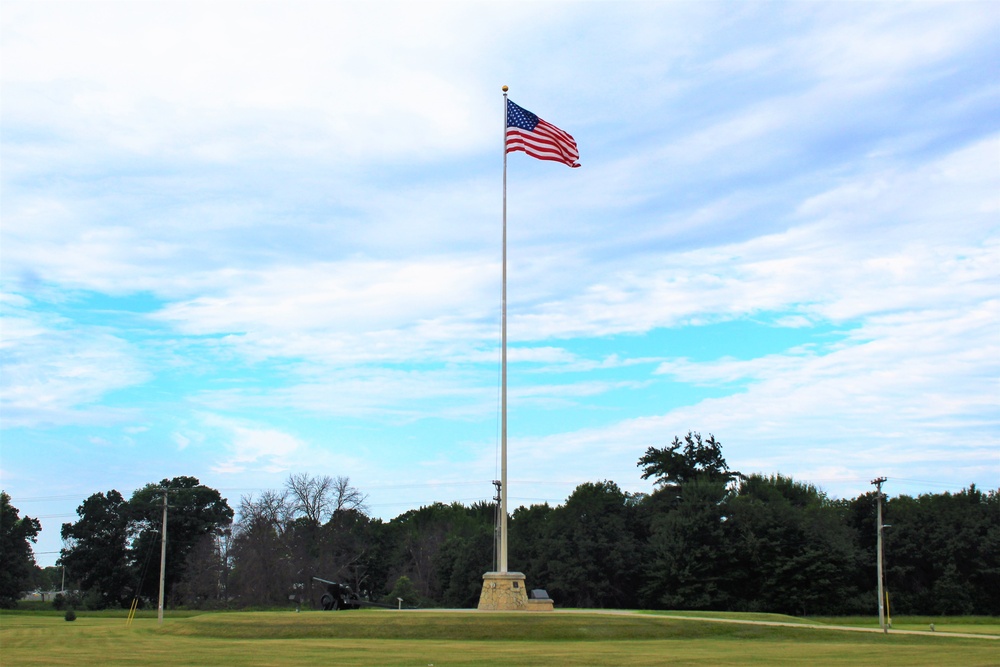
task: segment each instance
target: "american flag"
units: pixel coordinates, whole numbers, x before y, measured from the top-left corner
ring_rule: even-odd
[[[553,125],[541,119],[536,115],[522,108],[508,99],[507,106],[506,152],[522,151],[537,159],[561,162],[571,167],[579,167],[579,154],[575,140],[572,136]]]

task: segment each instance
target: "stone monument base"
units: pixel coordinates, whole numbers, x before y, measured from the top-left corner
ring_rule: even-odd
[[[488,572],[483,575],[483,585],[478,606],[478,610],[503,611],[524,611],[529,609],[528,593],[525,584],[525,574],[517,572]]]
[[[540,599],[528,598],[526,610],[529,611],[554,611],[554,605],[553,600],[546,598]]]

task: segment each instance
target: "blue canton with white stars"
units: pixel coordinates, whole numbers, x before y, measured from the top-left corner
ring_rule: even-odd
[[[538,116],[522,108],[508,99],[507,114],[507,126],[521,128],[529,131],[533,131],[539,120]]]

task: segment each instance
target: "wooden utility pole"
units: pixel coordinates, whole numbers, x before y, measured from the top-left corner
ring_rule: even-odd
[[[166,548],[167,530],[167,494],[165,489],[163,495],[162,527],[161,532],[161,556],[159,585],[158,608],[158,623],[163,624],[164,599],[165,579]]]
[[[879,623],[884,633],[887,633],[885,610],[884,583],[883,546],[882,492],[881,488],[886,479],[885,477],[879,477],[870,483],[877,486],[877,559],[878,581],[877,587],[878,593],[878,601]]]

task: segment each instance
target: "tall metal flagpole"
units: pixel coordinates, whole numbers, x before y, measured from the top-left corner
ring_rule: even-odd
[[[507,389],[507,231],[507,156],[506,143],[507,121],[507,96],[508,86],[502,86],[504,102],[503,116],[504,120],[503,163],[503,210],[502,293],[502,365],[501,416],[501,467],[500,510],[500,545],[498,557],[498,571],[502,574],[508,573],[507,554]]]
[[[501,337],[502,356],[501,383],[501,479],[493,483],[499,485],[499,512],[498,525],[499,535],[497,553],[497,571],[483,574],[483,584],[478,609],[488,611],[552,610],[552,601],[541,597],[528,599],[524,573],[508,571],[508,493],[507,470],[507,143],[507,114],[510,103],[507,98],[508,86],[502,87],[504,101],[503,184],[502,306]]]

